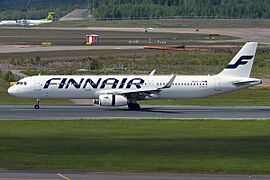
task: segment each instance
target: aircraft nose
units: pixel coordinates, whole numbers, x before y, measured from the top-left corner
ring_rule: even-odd
[[[13,86],[11,86],[8,90],[8,94],[13,95],[17,94],[16,93],[15,87]]]

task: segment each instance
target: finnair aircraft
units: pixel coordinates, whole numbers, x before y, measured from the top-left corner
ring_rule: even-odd
[[[81,76],[59,75],[42,75],[23,78],[14,85],[8,89],[8,93],[14,96],[25,98],[30,98],[37,99],[37,104],[35,105],[35,109],[39,109],[39,105],[40,99],[58,98],[75,99],[94,99],[98,100],[100,106],[125,106],[127,105],[130,110],[140,110],[140,106],[137,101],[160,98],[198,98],[221,94],[257,85],[262,83],[261,79],[250,78],[250,74],[254,59],[257,47],[257,43],[253,42],[247,42],[244,46],[231,61],[225,69],[219,74],[211,76],[177,76],[174,74],[167,76],[154,75],[155,71],[148,75],[117,75],[89,76],[85,75]]]
[[[42,24],[49,23],[53,22],[55,16],[55,12],[48,12],[48,17],[46,19],[34,20],[24,20],[26,19],[18,20],[12,20],[0,21],[0,26],[36,26]]]

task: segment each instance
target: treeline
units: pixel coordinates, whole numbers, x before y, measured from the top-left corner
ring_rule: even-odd
[[[11,19],[34,18],[42,18],[46,16],[48,11],[56,11],[58,18],[77,8],[90,8],[92,13],[96,18],[113,19],[139,18],[160,17],[175,17],[173,16],[190,17],[237,18],[270,18],[270,0],[256,0],[258,1],[250,0],[1,0],[0,7],[0,19]]]
[[[13,74],[10,70],[5,73],[3,73],[0,69],[0,84],[3,88],[6,84],[7,86],[7,83],[12,82],[16,81],[15,80],[15,78]]]
[[[87,4],[87,0],[1,0],[0,7],[0,19],[29,19],[27,18],[39,19],[47,17],[48,12],[51,11],[55,11],[58,18],[63,16],[70,12],[71,11],[77,8],[84,8]]]
[[[160,17],[170,17],[174,16],[191,17],[198,17],[229,18],[270,18],[270,0],[256,0],[258,1],[250,0],[130,0],[132,1],[124,0],[92,0],[91,2],[93,8],[96,8],[96,12],[95,16],[99,18],[127,18]]]

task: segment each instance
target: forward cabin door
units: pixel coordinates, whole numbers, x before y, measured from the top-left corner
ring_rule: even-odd
[[[35,80],[34,85],[34,90],[37,91],[41,91],[41,85],[40,78],[38,75],[36,78],[35,76],[34,82]]]

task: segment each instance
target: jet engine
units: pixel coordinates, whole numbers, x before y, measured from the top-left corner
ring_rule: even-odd
[[[128,104],[128,102],[127,98],[121,95],[107,94],[103,94],[99,95],[99,105],[102,106],[124,106]]]

